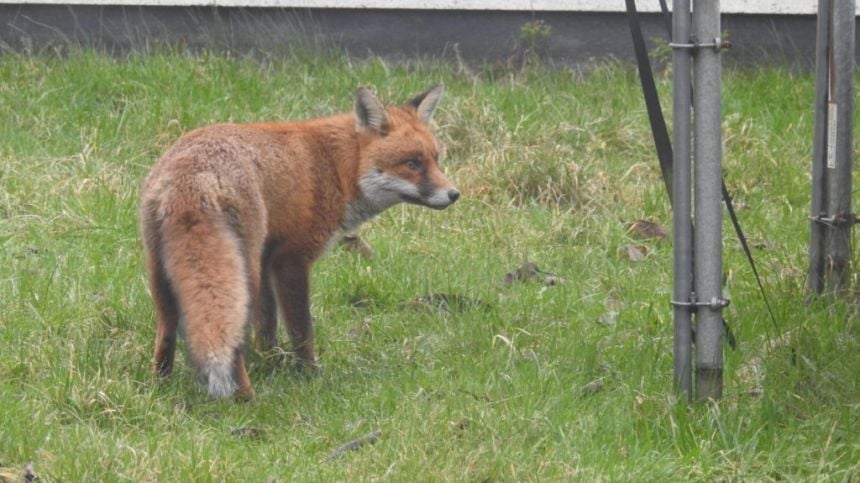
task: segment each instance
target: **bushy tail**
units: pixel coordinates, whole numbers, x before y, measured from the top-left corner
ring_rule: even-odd
[[[163,261],[179,302],[185,322],[185,338],[189,354],[207,391],[212,397],[221,398],[232,395],[238,387],[235,377],[236,358],[242,347],[249,315],[250,298],[246,263],[240,243],[235,233],[225,222],[220,214],[189,210],[184,212],[175,212],[164,219],[162,226]]]

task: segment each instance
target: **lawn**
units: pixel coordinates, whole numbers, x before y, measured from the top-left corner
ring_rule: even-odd
[[[732,303],[725,313],[739,347],[726,350],[725,398],[717,403],[685,405],[672,392],[671,241],[643,236],[630,223],[643,219],[669,229],[671,220],[634,67],[610,60],[583,70],[459,66],[431,60],[395,63],[330,56],[236,57],[153,50],[120,57],[73,49],[59,53],[2,53],[0,67],[0,475],[15,477],[29,462],[44,481],[59,481],[598,480],[858,480],[860,474],[860,335],[855,276],[848,296],[804,301],[813,85],[810,73],[776,68],[724,72],[725,177],[754,250],[779,323],[774,328],[728,223],[724,230],[726,284]],[[139,185],[153,163],[184,131],[212,122],[308,118],[350,110],[355,87],[372,85],[384,101],[401,102],[439,81],[448,89],[435,117],[437,136],[448,147],[443,166],[464,196],[442,213],[410,206],[394,207],[360,232],[377,254],[372,260],[338,247],[314,267],[312,299],[322,371],[314,376],[271,365],[251,351],[249,372],[258,397],[251,403],[207,400],[182,356],[172,377],[159,383],[150,372],[155,316],[144,273],[136,213]],[[558,277],[551,286],[542,277],[505,283],[505,275],[529,261]],[[377,430],[378,441],[335,455],[338,446]],[[664,102],[670,101],[670,74],[661,72],[657,80]]]

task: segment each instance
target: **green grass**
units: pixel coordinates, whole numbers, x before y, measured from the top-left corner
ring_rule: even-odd
[[[476,75],[433,62],[390,64],[333,57],[261,59],[151,52],[116,59],[84,50],[63,55],[3,53],[0,69],[0,466],[14,474],[30,461],[43,480],[81,481],[520,480],[855,480],[860,477],[860,327],[855,296],[804,303],[813,82],[810,76],[781,70],[726,71],[724,93],[725,170],[762,270],[781,327],[774,331],[736,241],[725,225],[725,263],[732,304],[726,315],[740,343],[738,351],[726,351],[725,398],[717,404],[678,405],[672,391],[671,243],[638,240],[625,224],[641,218],[672,226],[636,76],[631,66],[609,62],[585,73],[535,69],[524,74],[487,69]],[[310,378],[285,367],[269,372],[257,355],[251,354],[251,378],[258,395],[254,403],[208,402],[181,356],[174,376],[159,384],[149,372],[155,318],[145,279],[136,216],[137,190],[151,163],[184,131],[209,122],[301,118],[350,110],[355,87],[372,84],[385,100],[403,101],[440,80],[448,89],[436,118],[438,136],[448,147],[445,168],[465,197],[444,213],[398,206],[371,223],[361,232],[379,255],[370,261],[338,248],[315,266],[313,298],[322,373]],[[548,287],[534,281],[504,286],[503,277],[527,259],[566,279],[563,285]],[[445,313],[407,303],[434,292],[481,300],[485,305]],[[328,460],[335,447],[379,428],[383,435],[375,445]],[[641,245],[648,256],[635,263],[626,255],[629,244]],[[671,98],[667,75],[658,83],[665,103]],[[254,428],[251,436],[230,433],[233,428]]]

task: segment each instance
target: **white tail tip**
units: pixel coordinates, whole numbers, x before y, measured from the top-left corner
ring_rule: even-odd
[[[204,370],[204,381],[208,393],[211,397],[219,399],[231,396],[236,391],[237,386],[233,378],[231,364],[223,364],[212,361]]]

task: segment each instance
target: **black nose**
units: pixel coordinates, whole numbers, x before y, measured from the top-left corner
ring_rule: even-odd
[[[448,195],[450,200],[452,203],[456,201],[460,196],[460,192],[455,189],[452,189],[448,191]]]

